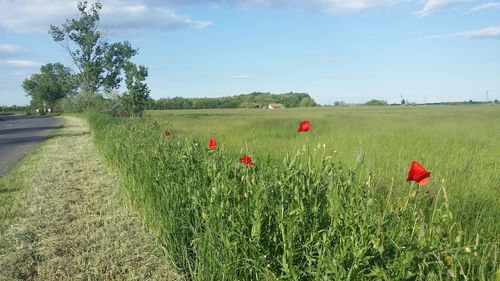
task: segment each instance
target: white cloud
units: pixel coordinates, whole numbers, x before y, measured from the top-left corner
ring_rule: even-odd
[[[470,0],[425,0],[425,4],[423,8],[415,13],[418,16],[423,17],[444,9],[449,8],[455,7],[467,2],[472,1]]]
[[[316,11],[333,14],[350,14],[366,10],[393,6],[402,3],[410,2],[415,0],[101,0],[103,7],[101,14],[102,23],[117,31],[123,30],[127,31],[156,30],[162,31],[185,28],[204,28],[211,25],[211,21],[193,19],[187,15],[181,15],[174,11],[173,7],[192,5],[205,5],[210,8],[216,5],[233,5],[237,7],[306,10]],[[26,33],[31,32],[46,33],[50,25],[59,25],[64,23],[65,19],[74,17],[77,13],[77,0],[0,0],[0,28],[16,32]],[[423,0],[424,7],[415,13],[419,16],[426,16],[443,9],[454,7],[472,0]],[[477,10],[496,7],[497,3],[491,2],[475,8]]]
[[[195,20],[188,16],[178,14],[170,8],[189,5],[207,5],[211,7],[221,4],[234,5],[242,7],[255,7],[281,9],[313,10],[322,12],[338,14],[343,13],[353,13],[368,9],[390,6],[411,0],[282,0],[162,0],[102,0],[103,7],[102,14],[102,22],[118,30],[122,29],[129,30],[144,30],[148,29],[159,30],[165,30],[185,28],[203,28],[211,25],[211,21]],[[0,0],[0,28],[21,33],[46,33],[51,25],[61,25],[66,19],[77,15],[77,0]]]
[[[194,20],[187,16],[179,15],[166,7],[158,1],[150,1],[128,0],[124,1],[112,0],[102,0],[103,8],[101,12],[102,23],[112,27],[117,30],[143,30],[147,29],[160,30],[164,30],[184,28],[203,28],[209,26],[211,22]],[[73,17],[77,14],[77,1],[57,0],[18,0],[14,1],[6,0],[0,0],[0,27],[10,31],[25,33],[31,32],[44,33],[48,31],[50,25],[59,25],[64,23],[65,19]]]
[[[267,7],[279,9],[284,8],[288,9],[309,10],[314,10],[323,12],[336,14],[353,13],[359,12],[365,10],[374,8],[391,6],[403,2],[407,2],[407,0],[311,0],[307,1],[301,0],[236,0],[235,2],[242,6],[249,7]]]
[[[0,27],[1,27],[10,31],[26,33],[27,32],[47,32],[50,24],[59,24],[63,22],[66,17],[75,13],[76,7],[76,2],[72,1],[54,0],[55,1],[41,0],[20,0],[14,1],[4,0],[0,0]]]
[[[112,28],[122,30],[158,30],[162,31],[175,29],[188,28],[204,28],[213,24],[209,21],[199,21],[193,20],[189,17],[184,15],[179,15],[169,9],[159,6],[148,5],[143,3],[129,2],[125,5],[123,1],[108,1],[107,6],[103,3],[102,18],[103,22],[111,26]]]
[[[36,61],[28,60],[9,60],[4,63],[15,67],[24,67],[28,68],[33,67],[39,67],[43,64],[41,63]]]
[[[475,39],[500,39],[500,25],[496,25],[498,26],[490,26],[482,29],[462,32],[445,35],[441,35],[429,37],[429,39],[435,39],[452,38]]]
[[[29,51],[28,50],[22,47],[16,45],[10,44],[4,44],[0,43],[0,56],[6,57],[7,56],[13,56],[25,54]]]
[[[384,0],[331,0],[329,1],[317,1],[320,2],[325,2],[329,7],[328,11],[336,13],[353,12],[358,12],[364,10],[381,7],[386,7],[394,5],[406,1]]]
[[[499,9],[500,7],[500,3],[496,2],[489,2],[482,5],[472,8],[468,11],[469,13],[476,12],[488,9]]]

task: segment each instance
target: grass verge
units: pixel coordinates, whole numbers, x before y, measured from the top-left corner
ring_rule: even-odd
[[[0,269],[0,280],[175,280],[180,278],[165,260],[159,246],[145,231],[139,219],[128,212],[122,203],[117,177],[108,171],[94,150],[88,128],[81,119],[74,117],[65,117],[65,125],[63,129],[58,130],[46,141],[5,176],[0,179]]]

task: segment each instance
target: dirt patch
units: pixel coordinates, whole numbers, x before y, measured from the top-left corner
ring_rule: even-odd
[[[22,171],[23,167],[19,167],[13,172],[23,176],[17,179],[18,184],[26,185],[25,191],[12,208],[17,211],[15,216],[10,218],[0,241],[0,280],[176,280],[181,279],[163,255],[160,245],[148,234],[138,218],[127,211],[122,202],[117,176],[109,171],[96,153],[92,143],[88,128],[81,119],[74,117],[65,117],[65,127],[59,130],[29,159],[29,163],[22,163],[30,170]]]

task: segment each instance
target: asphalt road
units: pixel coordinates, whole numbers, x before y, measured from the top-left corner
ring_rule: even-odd
[[[54,129],[61,127],[62,122],[61,118],[55,117],[27,116],[10,116],[0,115],[0,176],[4,175],[4,174],[28,153],[38,144],[49,136]]]

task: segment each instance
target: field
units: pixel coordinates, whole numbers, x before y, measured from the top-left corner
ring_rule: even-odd
[[[89,117],[96,143],[111,165],[121,173],[131,206],[137,210],[162,242],[170,258],[193,280],[235,280],[266,279],[307,280],[313,279],[358,280],[442,280],[453,277],[461,279],[490,280],[499,274],[500,192],[499,156],[500,152],[500,107],[492,105],[477,106],[357,107],[261,110],[151,111],[146,118],[129,120],[96,115]],[[405,180],[411,160],[419,160],[431,174],[431,181],[421,188]],[[306,118],[311,121],[312,131],[297,133],[298,123]],[[248,166],[237,161],[244,153],[253,158],[254,166]],[[219,145],[215,151],[207,150],[207,142],[213,136]],[[164,137],[165,129],[172,134]]]

